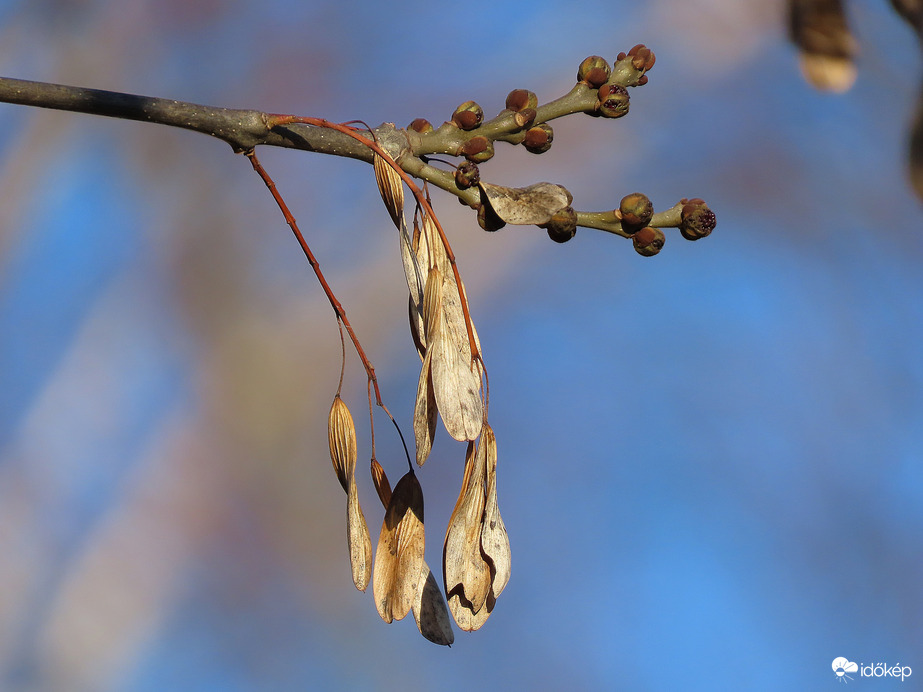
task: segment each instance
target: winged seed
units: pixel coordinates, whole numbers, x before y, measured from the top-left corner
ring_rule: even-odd
[[[372,575],[373,561],[371,541],[366,522],[359,503],[355,477],[351,475],[348,492],[347,509],[347,537],[353,581],[357,589],[365,591]]]
[[[454,641],[454,635],[445,601],[440,588],[425,560],[422,564],[422,573],[412,611],[419,631],[428,640],[441,645],[451,645]]]
[[[394,489],[382,526],[375,558],[373,578],[373,592],[378,613],[386,623],[402,619],[411,610],[422,575],[422,567],[425,544],[423,517],[423,493],[413,471],[409,472],[403,476]]]
[[[463,492],[458,501],[449,522],[444,547],[444,579],[449,608],[461,629],[467,629],[471,623],[466,612],[477,613],[485,605],[491,584],[490,569],[481,552],[481,530],[485,501],[484,479],[486,455],[481,446],[469,444],[469,453],[466,462],[466,478],[463,482]]]
[[[438,414],[430,371],[431,355],[428,351],[424,357],[421,370],[415,404],[413,421],[416,449],[416,461],[421,467],[425,462],[431,451],[435,433]]]
[[[480,442],[486,452],[486,500],[481,539],[481,549],[492,567],[492,592],[495,597],[500,595],[510,578],[511,555],[508,534],[499,512],[496,485],[497,453],[495,436],[490,426],[485,422]]]
[[[538,225],[547,223],[556,213],[569,205],[573,199],[570,193],[562,186],[546,182],[542,182],[523,188],[512,188],[481,182],[478,187],[486,197],[497,216],[507,223],[517,225]]]
[[[350,477],[354,475],[357,453],[357,447],[354,422],[348,408],[338,394],[334,400],[328,418],[328,439],[331,458],[336,475],[344,491],[348,492]]]
[[[437,644],[450,646],[454,641],[454,635],[444,597],[427,563],[423,560],[416,595],[411,609],[419,631],[427,639]],[[372,459],[372,475],[382,503],[387,511],[392,492],[386,473],[377,460]]]
[[[373,162],[375,175],[378,188],[384,203],[395,225],[400,229],[403,218],[404,202],[403,182],[398,174],[379,154],[375,153]]]

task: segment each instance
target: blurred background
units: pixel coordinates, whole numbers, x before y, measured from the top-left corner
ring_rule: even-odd
[[[387,626],[351,583],[345,539],[345,504],[329,462],[325,419],[337,385],[340,346],[333,313],[270,197],[245,160],[216,139],[158,126],[0,104],[0,689],[17,691],[295,690],[614,689],[830,689],[833,659],[907,666],[923,677],[923,238],[923,206],[905,182],[906,138],[923,71],[917,39],[884,0],[847,3],[860,46],[858,82],[844,95],[819,94],[805,83],[785,34],[784,3],[723,0],[494,3],[487,9],[459,4],[199,0],[10,0],[0,3],[0,75],[151,95],[214,105],[405,125],[418,116],[439,124],[464,100],[475,99],[493,116],[511,88],[532,88],[544,102],[568,91],[584,56],[614,56],[643,41],[658,55],[648,86],[633,90],[631,114],[618,122],[574,116],[555,122],[555,146],[540,158],[507,146],[481,171],[490,182],[519,186],[546,179],[569,187],[580,210],[613,209],[628,192],[643,191],[663,210],[683,197],[704,197],[718,216],[715,234],[692,244],[670,229],[661,255],[643,259],[623,239],[587,229],[562,246],[532,226],[483,233],[470,212],[437,190],[434,201],[455,247],[491,378],[491,420],[499,445],[499,498],[513,550],[512,579],[485,627],[442,649],[420,638],[411,618]],[[419,364],[409,335],[397,237],[365,163],[282,150],[259,151],[299,221],[377,369],[385,401],[409,435]],[[433,455],[418,475],[425,491],[429,564],[440,565],[443,535],[460,483],[464,452],[440,427]],[[375,541],[382,514],[366,471],[369,454],[364,373],[350,354],[344,393],[360,428],[360,496]],[[395,483],[405,468],[400,444],[385,418],[378,415],[378,457]]]

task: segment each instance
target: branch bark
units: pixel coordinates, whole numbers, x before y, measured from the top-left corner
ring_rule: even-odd
[[[213,136],[226,142],[238,153],[249,151],[258,145],[285,147],[358,159],[372,162],[372,152],[351,138],[334,130],[297,124],[268,130],[266,123],[266,115],[260,111],[214,107],[174,100],[123,93],[0,77],[0,102],[84,113],[160,124],[187,129]]]
[[[459,168],[444,170],[431,165],[433,153],[467,159],[468,165],[487,162],[494,154],[493,143],[523,144],[531,153],[542,153],[551,146],[553,132],[546,122],[568,115],[582,113],[616,119],[628,113],[628,87],[638,87],[648,82],[647,72],[654,64],[654,54],[640,43],[627,53],[621,53],[611,67],[599,56],[590,56],[580,67],[581,72],[589,61],[597,72],[590,82],[578,73],[578,82],[566,95],[540,106],[534,93],[519,89],[509,94],[518,97],[494,118],[483,121],[483,110],[471,100],[459,107],[451,120],[436,128],[420,118],[405,130],[386,122],[370,130],[368,137],[358,136],[347,126],[315,118],[270,114],[255,110],[220,108],[168,99],[0,77],[0,102],[163,124],[203,133],[227,142],[236,153],[250,153],[257,145],[277,146],[373,162],[376,149],[387,153],[396,170],[424,180],[454,195],[478,213],[478,221],[485,230],[496,230],[506,223],[544,227],[558,243],[572,238],[578,225],[632,238],[634,233],[624,229],[619,209],[597,212],[578,211],[570,206],[573,196],[560,185],[567,198],[559,210],[546,209],[541,222],[533,222],[533,215],[504,214],[492,207],[482,181],[478,184],[458,179]],[[648,219],[659,226],[678,226],[689,239],[705,237],[714,226],[714,217],[701,200],[693,200],[704,208],[699,214],[709,228],[684,229],[683,209],[689,200],[683,199],[679,204]],[[523,191],[506,188],[511,198],[521,199]],[[478,113],[473,124],[455,118]]]

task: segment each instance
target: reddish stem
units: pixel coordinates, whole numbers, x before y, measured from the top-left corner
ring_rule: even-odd
[[[345,327],[350,338],[373,386],[375,393],[377,405],[384,407],[382,401],[373,365],[367,357],[347,317],[345,310],[333,293],[322,272],[318,262],[298,227],[297,223],[277,189],[274,182],[259,162],[255,152],[251,150],[245,154],[250,161],[253,168],[266,185],[283,214],[284,218],[293,232],[338,318]]]
[[[255,171],[263,180],[283,214],[284,218],[295,236],[335,312],[340,324],[345,327],[367,374],[369,385],[375,391],[375,402],[387,415],[396,429],[403,445],[409,464],[410,460],[409,453],[404,437],[395,419],[387,407],[383,403],[373,365],[366,355],[347,317],[345,310],[334,295],[321,270],[318,262],[298,227],[297,223],[277,189],[275,183],[259,162],[253,150],[245,153]],[[369,395],[370,409],[370,426],[372,433],[372,457],[375,458],[374,433],[374,421],[371,412],[371,391]],[[341,369],[340,386],[342,385],[342,371]]]
[[[345,124],[334,123],[322,118],[277,114],[270,114],[264,117],[269,130],[277,126],[289,124],[306,124],[335,130],[347,135],[363,144],[380,156],[396,171],[403,181],[410,189],[417,202],[433,219],[451,265],[459,292],[467,334],[472,355],[472,367],[475,360],[479,361],[486,374],[486,368],[474,338],[472,321],[469,313],[466,299],[462,294],[462,283],[453,252],[446,235],[429,201],[410,175],[405,172],[388,153],[373,140],[359,134],[356,129]]]

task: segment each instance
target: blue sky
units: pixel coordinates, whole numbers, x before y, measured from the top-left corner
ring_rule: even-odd
[[[560,247],[536,229],[509,227],[488,236],[452,198],[433,197],[457,251],[491,378],[491,423],[499,440],[499,501],[513,547],[512,579],[486,626],[444,651],[422,640],[408,621],[386,626],[349,581],[342,503],[328,460],[324,427],[338,372],[338,338],[330,310],[271,201],[243,158],[200,134],[0,105],[0,525],[0,676],[4,689],[159,690],[466,689],[476,682],[516,689],[827,689],[835,684],[832,659],[909,665],[923,674],[923,611],[919,599],[923,529],[923,241],[918,237],[923,208],[904,182],[904,145],[923,67],[914,38],[884,4],[850,3],[861,47],[858,83],[845,95],[816,94],[803,82],[783,32],[781,3],[661,2],[649,3],[499,3],[490,14],[413,2],[385,11],[367,3],[162,3],[8,4],[3,12],[2,74],[224,105],[402,125],[419,116],[439,123],[471,97],[493,113],[512,88],[531,88],[545,101],[567,90],[581,58],[648,44],[659,57],[647,86],[633,91],[630,116],[616,122],[572,117],[555,124],[555,145],[539,158],[505,147],[481,171],[491,182],[515,185],[547,180],[567,185],[581,210],[610,209],[628,192],[643,191],[662,209],[684,197],[703,196],[718,215],[717,231],[695,244],[670,231],[662,254],[642,259],[621,239],[586,229]],[[367,167],[360,163],[274,150],[261,155],[299,219],[376,365],[385,399],[408,434],[419,365],[407,332],[398,246]],[[420,478],[427,498],[428,562],[439,565],[443,532],[456,496],[464,450],[442,433]],[[400,447],[384,418],[377,417],[379,457],[395,483],[402,469]],[[364,429],[364,377],[351,357],[344,396]],[[359,480],[373,537],[381,518],[369,483]]]

